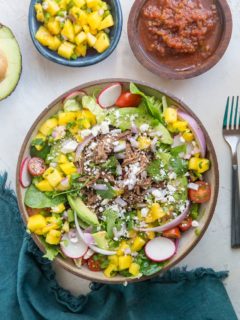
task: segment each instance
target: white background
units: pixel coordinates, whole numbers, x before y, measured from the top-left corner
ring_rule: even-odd
[[[29,0],[0,0],[0,22],[12,28],[19,42],[23,57],[23,71],[20,83],[13,95],[0,103],[0,171],[6,170],[9,174],[9,179],[14,187],[15,181],[15,172],[18,154],[24,138],[32,123],[41,111],[54,99],[65,91],[82,83],[93,80],[110,77],[126,77],[147,81],[168,90],[186,102],[200,118],[207,129],[215,146],[219,162],[220,176],[220,193],[214,217],[204,237],[198,245],[180,264],[193,268],[201,266],[214,268],[216,270],[230,270],[230,276],[225,282],[227,290],[240,319],[240,249],[232,250],[230,246],[230,202],[231,194],[230,181],[231,171],[229,150],[222,137],[221,128],[227,95],[240,95],[240,0],[229,1],[233,13],[234,27],[231,43],[223,59],[211,70],[207,73],[194,79],[179,81],[173,81],[163,80],[152,74],[143,68],[134,57],[130,49],[126,31],[127,19],[133,0],[121,0],[124,19],[123,33],[119,44],[116,50],[108,59],[97,65],[85,68],[77,69],[68,68],[52,63],[40,56],[33,45],[29,34],[27,21]],[[58,277],[61,284],[70,289],[75,293],[83,292],[87,287],[87,283],[73,276],[62,270],[57,270]]]

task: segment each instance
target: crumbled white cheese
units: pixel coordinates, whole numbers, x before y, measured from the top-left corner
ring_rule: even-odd
[[[61,152],[65,154],[73,152],[77,149],[78,143],[76,141],[72,140],[69,140],[65,141],[62,145]]]
[[[189,183],[187,187],[189,188],[187,189],[191,189],[197,191],[199,189],[199,185],[195,183]]]
[[[145,207],[146,208],[142,208],[141,211],[141,215],[142,217],[146,217],[149,211],[149,209]]]
[[[109,123],[107,121],[103,121],[100,126],[100,130],[102,134],[105,134],[109,133]]]
[[[140,127],[140,131],[142,132],[146,132],[149,128],[149,125],[144,123],[144,125],[143,123]]]
[[[195,228],[199,227],[199,222],[195,220],[193,220],[192,223],[192,227],[196,227]]]
[[[47,10],[49,5],[48,6],[48,2],[44,1],[42,4],[42,8],[45,10]]]
[[[169,179],[171,180],[175,180],[177,176],[175,172],[170,172],[168,175]]]
[[[84,129],[86,130],[82,130],[81,133],[82,138],[84,138],[88,136],[92,133],[90,129]]]

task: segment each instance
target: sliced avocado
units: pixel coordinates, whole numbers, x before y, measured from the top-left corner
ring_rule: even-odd
[[[76,212],[78,216],[81,220],[89,225],[98,225],[99,223],[97,216],[97,215],[88,208],[79,197],[75,198],[71,197],[73,196],[68,195],[67,198],[72,210]]]
[[[170,144],[170,146],[173,142],[173,137],[172,139],[171,135],[165,126],[163,126],[160,122],[154,129],[154,131],[159,132],[161,132],[160,141],[165,144]]]
[[[20,78],[22,67],[22,59],[20,49],[18,44],[11,30],[7,27],[0,24],[0,100],[2,100],[9,96],[13,92],[17,85]]]
[[[93,236],[93,237],[98,247],[102,249],[107,250],[109,248],[107,238],[106,240],[107,232],[105,231],[100,231],[91,235]]]

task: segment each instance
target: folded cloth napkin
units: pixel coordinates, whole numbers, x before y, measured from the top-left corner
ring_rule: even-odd
[[[126,287],[122,285],[107,285],[91,284],[92,291],[88,294],[75,297],[59,286],[55,280],[55,276],[49,261],[43,258],[41,253],[24,229],[20,216],[15,195],[6,185],[7,175],[5,174],[0,177],[0,247],[1,251],[0,266],[0,319],[15,320],[25,319],[30,320],[71,320],[75,319],[90,320],[150,320],[160,319],[167,320],[238,320],[221,280],[227,277],[227,272],[215,272],[211,269],[200,268],[193,271],[189,271],[176,269],[165,273],[164,275],[142,283],[131,284]]]

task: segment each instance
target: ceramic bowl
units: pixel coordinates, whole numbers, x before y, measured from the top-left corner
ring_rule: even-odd
[[[62,106],[62,101],[65,96],[77,90],[84,90],[87,94],[91,95],[113,83],[120,82],[125,86],[129,85],[130,82],[134,82],[139,88],[147,94],[159,97],[159,99],[163,93],[169,99],[169,103],[172,103],[193,117],[202,129],[205,135],[207,147],[207,156],[211,162],[211,168],[206,174],[206,179],[211,185],[212,191],[210,201],[201,206],[201,217],[199,224],[200,235],[197,236],[193,228],[184,234],[179,243],[179,247],[177,252],[174,256],[165,266],[160,272],[162,272],[174,266],[190,253],[200,240],[205,232],[213,216],[218,194],[219,182],[218,164],[214,148],[206,129],[203,126],[201,122],[189,107],[171,94],[160,88],[144,82],[126,79],[107,79],[83,84],[73,89],[57,98],[41,113],[33,124],[26,136],[20,151],[17,168],[16,182],[16,186],[19,208],[24,222],[27,223],[28,217],[28,213],[24,204],[24,196],[26,189],[22,188],[19,181],[20,168],[23,160],[28,156],[31,142],[42,123],[57,112]],[[59,255],[56,259],[57,263],[70,272],[78,276],[92,281],[106,283],[122,283],[126,281],[125,277],[119,276],[110,279],[106,278],[102,272],[91,272],[88,268],[84,266],[80,269],[76,267],[74,263],[69,259],[65,259]],[[32,235],[33,239],[39,248],[43,251],[45,251],[39,239],[36,235]],[[142,277],[139,279],[127,279],[130,282],[142,281],[151,277]]]
[[[116,48],[120,39],[122,30],[123,20],[121,6],[119,0],[105,0],[111,7],[111,11],[115,24],[110,30],[110,39],[111,43],[109,48],[104,52],[100,54],[95,51],[88,54],[84,57],[80,57],[75,60],[69,60],[64,58],[60,56],[55,52],[50,50],[46,47],[42,45],[35,39],[35,35],[41,23],[37,21],[34,6],[40,0],[31,0],[29,8],[29,14],[28,18],[30,34],[33,42],[35,46],[39,53],[49,60],[56,63],[70,67],[84,67],[96,64],[102,61],[112,54],[112,53]]]
[[[217,6],[217,10],[219,17],[219,23],[220,33],[217,47],[213,54],[207,58],[203,63],[183,69],[180,67],[173,67],[157,60],[146,50],[142,42],[138,29],[139,20],[142,8],[148,0],[136,0],[133,5],[128,20],[128,35],[130,47],[138,61],[148,70],[162,78],[173,79],[185,79],[192,78],[204,73],[217,64],[224,54],[230,41],[232,32],[232,18],[229,6],[226,0],[213,0],[215,5]]]

